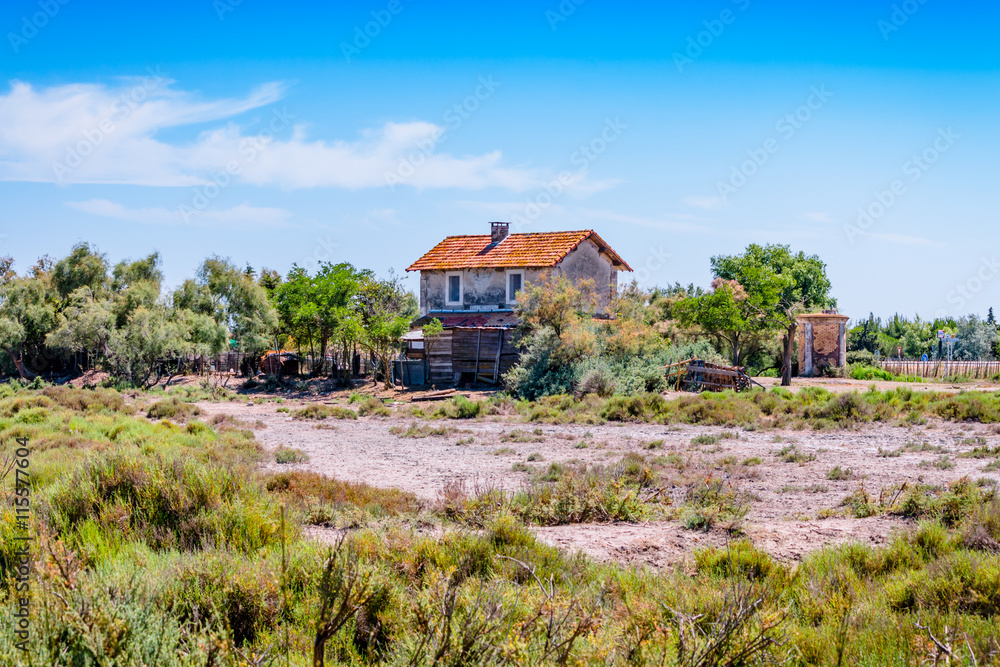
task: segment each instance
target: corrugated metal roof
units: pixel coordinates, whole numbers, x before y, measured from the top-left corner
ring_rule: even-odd
[[[442,312],[431,312],[426,316],[420,318],[414,322],[414,326],[423,326],[435,318],[441,321],[444,328],[456,328],[469,327],[476,328],[487,327],[491,328],[502,327],[513,327],[518,325],[521,321],[514,312],[477,312],[473,313],[467,312],[452,313]]]
[[[618,254],[592,230],[581,231],[511,234],[498,244],[493,244],[491,235],[449,236],[409,267],[407,271],[473,269],[480,268],[542,268],[554,266],[588,238],[596,243],[618,269],[628,271],[632,270]]]

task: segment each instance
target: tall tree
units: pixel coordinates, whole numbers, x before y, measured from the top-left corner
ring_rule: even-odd
[[[55,328],[57,320],[56,295],[52,287],[49,273],[42,266],[37,266],[30,276],[14,278],[0,286],[0,345],[11,358],[21,378],[32,379],[47,367],[45,337]]]
[[[788,245],[765,245],[750,244],[742,255],[716,256],[710,260],[714,275],[725,280],[734,280],[744,288],[752,302],[759,305],[761,312],[773,326],[783,332],[782,386],[791,384],[791,359],[797,331],[796,315],[819,308],[834,307],[836,302],[830,295],[831,284],[826,274],[825,264],[815,255],[807,256],[802,251],[793,254]]]
[[[247,366],[244,370],[248,375],[254,373],[259,369],[260,357],[271,345],[273,336],[278,326],[278,315],[272,304],[264,287],[257,282],[252,273],[238,268],[228,260],[213,255],[204,261],[198,271],[196,281],[186,281],[174,296],[174,304],[201,314],[211,314],[217,323],[224,325],[240,351],[246,353]]]
[[[771,304],[760,302],[764,295],[759,292],[749,293],[735,280],[716,278],[713,282],[711,291],[698,296],[681,299],[673,306],[673,311],[683,326],[694,327],[716,338],[719,343],[729,347],[732,365],[740,366],[748,347],[755,346],[775,328],[768,310]]]
[[[371,354],[382,373],[386,389],[391,387],[391,360],[400,347],[402,337],[409,329],[410,323],[419,312],[414,296],[404,288],[401,279],[391,272],[387,279],[379,279],[370,273],[363,276],[357,298],[359,319],[362,330],[361,344]]]

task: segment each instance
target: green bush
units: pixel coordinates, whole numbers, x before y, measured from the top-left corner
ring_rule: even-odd
[[[881,368],[863,364],[850,366],[849,375],[852,379],[865,381],[880,380],[891,381],[897,379],[894,375]]]
[[[323,404],[314,403],[294,412],[293,416],[298,419],[321,420],[331,417],[337,419],[358,419],[358,413],[351,409],[340,406],[330,406]]]
[[[243,551],[251,551],[273,543],[279,537],[275,510],[247,471],[205,465],[192,460],[150,458],[122,451],[114,451],[90,457],[74,474],[54,486],[49,495],[53,523],[63,535],[72,536],[75,529],[90,520],[107,530],[115,529],[123,539],[138,539],[157,549],[200,549],[210,546],[224,546]]]
[[[195,416],[203,414],[203,411],[195,405],[183,402],[176,397],[172,397],[167,399],[156,402],[147,410],[147,417],[150,419],[160,420],[165,419],[175,419],[183,421]]]

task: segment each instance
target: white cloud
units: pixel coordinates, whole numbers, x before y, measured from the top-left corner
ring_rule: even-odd
[[[199,226],[264,227],[286,226],[292,216],[291,212],[284,209],[252,206],[242,204],[233,208],[222,210],[207,210],[191,217],[191,224]],[[92,199],[78,202],[67,202],[65,206],[90,214],[124,221],[150,225],[169,225],[188,224],[177,209],[153,208],[130,209],[118,203],[103,199]]]
[[[388,175],[399,172],[401,165],[415,165],[403,182],[415,188],[457,188],[474,190],[495,187],[521,192],[539,187],[552,176],[540,169],[505,166],[499,150],[480,155],[456,156],[425,149],[446,129],[428,122],[387,123],[378,128],[364,130],[354,140],[328,140],[307,138],[305,124],[286,108],[262,109],[282,99],[286,86],[276,82],[264,84],[243,98],[204,101],[194,94],[173,89],[167,76],[158,75],[123,81],[116,87],[92,84],[72,84],[41,89],[24,82],[13,81],[9,93],[0,96],[0,180],[64,183],[119,184],[176,187],[208,184],[213,176],[228,170],[232,180],[260,186],[276,186],[286,189],[329,187],[350,189],[385,187]],[[611,183],[586,183],[581,176],[570,189],[585,194],[609,187]],[[171,135],[188,137],[167,141],[162,130],[177,128]],[[256,119],[236,118],[257,109]]]

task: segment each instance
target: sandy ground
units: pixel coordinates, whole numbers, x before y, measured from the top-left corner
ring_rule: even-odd
[[[760,458],[761,464],[739,468],[738,486],[753,498],[745,532],[757,544],[779,559],[792,561],[824,545],[854,540],[880,545],[908,523],[895,517],[816,519],[819,510],[837,507],[844,496],[862,486],[876,497],[883,488],[904,482],[942,484],[966,476],[1000,481],[1000,473],[982,471],[991,460],[956,457],[975,446],[971,439],[982,436],[991,447],[1000,443],[1000,436],[985,426],[934,422],[922,427],[871,426],[859,431],[777,431],[739,432],[739,437],[700,447],[690,442],[697,435],[722,433],[723,428],[614,423],[599,426],[522,424],[509,417],[473,421],[417,421],[402,417],[312,421],[293,419],[278,408],[294,410],[307,403],[296,399],[279,403],[203,403],[199,406],[210,416],[221,412],[266,425],[255,432],[264,448],[293,447],[308,453],[309,462],[293,465],[265,464],[269,469],[308,469],[341,479],[403,489],[433,502],[447,481],[462,479],[469,487],[493,485],[514,489],[553,462],[611,463],[629,452],[657,455],[677,454],[717,476],[728,477],[724,458]],[[549,543],[586,552],[597,559],[665,566],[681,561],[693,548],[726,543],[724,532],[702,533],[683,529],[677,522],[653,522],[644,524],[573,525],[538,529],[538,534]],[[448,429],[446,435],[412,439],[389,431],[412,426]],[[796,464],[780,461],[774,453],[789,444],[816,460]],[[893,458],[878,455],[917,443],[941,449],[936,451],[905,451]],[[854,471],[852,480],[828,480],[827,473],[835,466]],[[934,467],[943,455],[948,456],[953,468]],[[514,472],[515,462],[528,466],[530,472]],[[646,449],[649,442],[663,441],[656,450]]]

